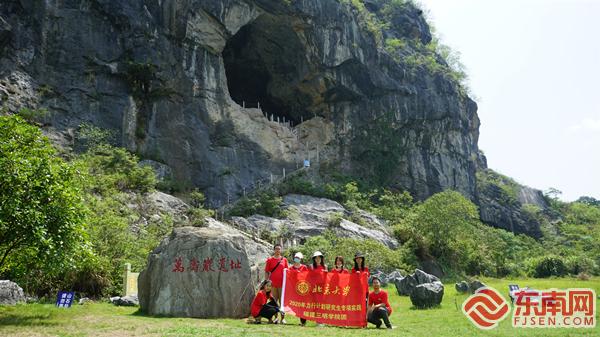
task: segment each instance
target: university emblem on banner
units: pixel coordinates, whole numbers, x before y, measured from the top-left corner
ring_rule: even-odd
[[[296,284],[296,291],[298,294],[299,295],[304,296],[308,294],[310,289],[310,285],[309,283],[305,281],[301,281]]]

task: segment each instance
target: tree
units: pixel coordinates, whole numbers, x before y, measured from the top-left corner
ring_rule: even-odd
[[[415,208],[415,217],[409,217],[413,226],[424,239],[425,245],[432,255],[445,265],[457,270],[465,270],[469,260],[473,260],[480,242],[476,242],[475,231],[480,223],[477,208],[473,203],[457,191],[447,190],[432,196]]]
[[[19,116],[0,116],[0,272],[10,269],[10,259],[24,253],[28,260],[37,259],[43,265],[48,267],[65,262],[69,254],[85,242],[83,229],[84,209],[78,190],[73,180],[73,169],[58,156],[47,138],[43,137],[39,129],[30,125]]]
[[[590,206],[600,206],[600,200],[593,198],[595,197],[585,196],[581,196],[575,201],[577,202],[589,205]]]

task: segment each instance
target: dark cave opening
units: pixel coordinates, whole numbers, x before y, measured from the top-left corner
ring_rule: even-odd
[[[306,51],[298,36],[291,25],[289,18],[269,15],[262,15],[251,23],[243,27],[233,36],[229,39],[222,53],[225,67],[228,88],[232,99],[240,106],[244,105],[248,108],[256,108],[259,103],[262,111],[269,115],[291,121],[294,126],[315,116],[312,108],[316,93],[314,86],[310,82],[310,72],[309,65],[305,57]]]

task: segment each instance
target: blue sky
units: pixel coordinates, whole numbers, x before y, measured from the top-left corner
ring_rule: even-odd
[[[442,42],[461,54],[460,58],[467,70],[470,87],[478,103],[481,122],[479,146],[486,154],[489,167],[509,176],[523,184],[543,190],[554,187],[562,191],[564,200],[571,201],[582,195],[588,195],[600,199],[600,36],[600,0],[506,0],[500,1],[478,0],[420,0],[422,5]]]

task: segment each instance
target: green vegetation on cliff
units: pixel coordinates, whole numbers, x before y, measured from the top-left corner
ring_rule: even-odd
[[[367,184],[354,182],[350,177],[335,175],[316,178],[303,173],[288,178],[269,192],[246,198],[238,207],[265,203],[269,208],[246,208],[245,215],[257,213],[269,216],[286,215],[281,208],[281,196],[290,193],[306,194],[336,200],[350,210],[362,209],[374,213],[387,221],[401,247],[396,251],[380,245],[373,241],[363,240],[367,246],[363,247],[369,254],[371,262],[376,266],[386,270],[395,268],[408,269],[417,267],[424,261],[436,260],[448,276],[471,275],[483,275],[495,277],[524,276],[546,277],[570,274],[584,276],[600,273],[600,207],[589,203],[564,203],[554,199],[560,220],[552,220],[539,208],[528,204],[523,206],[523,211],[535,218],[547,229],[540,241],[522,234],[516,235],[505,230],[491,227],[481,222],[476,205],[458,192],[449,190],[434,195],[422,202],[415,202],[409,193],[373,188]],[[329,263],[333,263],[333,257],[339,254],[350,256],[344,247],[361,247],[355,240],[338,238],[330,234],[309,239],[299,250],[303,251],[320,250],[325,252]],[[505,193],[505,203],[516,202],[516,183],[511,179],[490,170],[485,177],[484,184],[492,184]],[[341,215],[331,217],[330,223],[341,222]],[[384,264],[372,260],[375,256],[380,257]],[[550,231],[556,225],[557,231]]]

